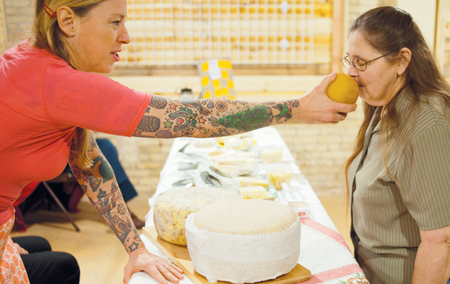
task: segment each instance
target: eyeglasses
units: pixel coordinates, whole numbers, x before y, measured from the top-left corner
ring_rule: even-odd
[[[358,70],[362,71],[366,70],[367,66],[369,63],[386,56],[392,53],[388,53],[388,54],[383,55],[369,61],[366,61],[360,58],[354,58],[351,62],[348,55],[342,58],[341,60],[345,68],[349,69],[351,66],[352,65]]]

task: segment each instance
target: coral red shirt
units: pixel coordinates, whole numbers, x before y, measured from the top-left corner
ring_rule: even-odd
[[[63,60],[45,50],[32,47],[27,40],[5,52],[0,60],[0,225],[11,218],[13,213],[12,204],[18,197],[23,187],[32,181],[40,181],[52,179],[62,172],[68,161],[71,141],[75,133],[76,127],[80,127],[101,132],[130,137],[139,123],[153,95],[133,90],[99,74],[74,70]]]

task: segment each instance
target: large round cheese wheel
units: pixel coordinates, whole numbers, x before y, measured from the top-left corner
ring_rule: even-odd
[[[185,221],[189,214],[193,213],[204,207],[224,200],[241,199],[240,195],[236,191],[212,187],[192,187],[169,191],[162,194],[156,200],[153,210],[153,215],[155,227],[159,237],[168,242],[179,245],[186,245],[185,230]]]
[[[226,201],[208,206],[189,216],[186,221],[186,236],[189,253],[194,265],[195,271],[206,277],[209,282],[226,281],[234,283],[251,283],[269,280],[288,273],[296,266],[300,252],[300,235],[301,225],[298,216],[290,207],[274,201],[245,199],[241,200]]]

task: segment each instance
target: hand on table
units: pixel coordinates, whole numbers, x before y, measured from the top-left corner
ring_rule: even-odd
[[[140,248],[129,254],[130,258],[126,266],[125,266],[123,282],[126,284],[128,283],[133,273],[143,271],[147,272],[151,276],[161,284],[166,284],[168,280],[173,283],[179,283],[180,280],[183,279],[182,270],[174,265],[163,259],[149,252],[144,248]]]
[[[353,112],[356,108],[357,104],[345,104],[332,101],[326,94],[326,90],[329,84],[334,81],[336,77],[336,73],[332,73],[332,74],[325,76],[321,83],[299,99],[300,103],[300,116],[299,120],[306,123],[337,123],[345,119],[348,112]]]

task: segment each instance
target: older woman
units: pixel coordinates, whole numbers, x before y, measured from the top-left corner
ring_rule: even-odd
[[[129,261],[125,268],[124,280],[126,284],[135,271],[146,271],[160,283],[177,282],[182,279],[181,270],[147,251],[132,222],[111,168],[93,139],[90,130],[126,136],[169,138],[184,136],[209,137],[235,134],[289,121],[301,121],[309,123],[329,122],[336,123],[344,119],[347,113],[354,110],[357,106],[334,103],[327,98],[324,91],[335,75],[328,76],[308,94],[297,100],[273,102],[262,104],[214,99],[182,102],[139,92],[125,87],[97,73],[112,72],[114,63],[118,61],[122,45],[131,42],[124,23],[127,15],[126,0],[37,0],[34,26],[34,37],[21,43],[4,53],[0,61],[0,84],[2,88],[0,103],[0,222],[3,226],[0,232],[0,249],[1,263],[0,282],[28,283],[27,276],[9,236],[14,214],[12,205],[24,186],[31,181],[51,179],[61,173],[68,161],[75,176],[95,207],[123,244],[129,255]]]
[[[394,284],[407,283],[446,283],[450,276],[450,97],[450,87],[442,75],[418,27],[408,13],[400,9],[391,7],[380,7],[362,14],[350,27],[347,55],[343,59],[344,66],[350,69],[348,73],[358,82],[360,89],[359,95],[364,101],[364,111],[365,117],[357,138],[355,151],[347,163],[347,177],[351,199],[352,227],[351,235],[355,248],[355,255],[371,284],[384,283]]]

